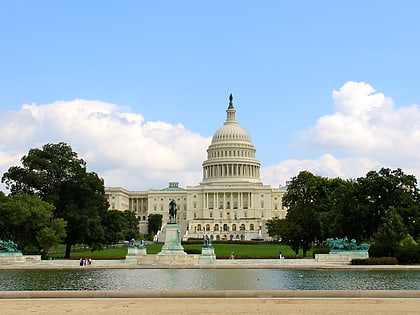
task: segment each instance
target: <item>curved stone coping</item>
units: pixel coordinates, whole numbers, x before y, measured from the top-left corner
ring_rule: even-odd
[[[200,264],[178,263],[169,264],[157,263],[144,263],[140,264],[134,263],[128,263],[124,260],[94,260],[92,265],[84,266],[80,266],[78,260],[66,259],[59,259],[55,260],[46,260],[35,262],[0,264],[0,269],[57,269],[61,270],[68,269],[79,269],[83,268],[90,269],[215,269],[275,269],[287,269],[310,270],[323,269],[350,270],[420,270],[420,265],[356,265],[319,262],[313,259],[288,259],[284,260],[274,259],[217,259],[211,264]]]
[[[198,298],[202,299],[207,298],[304,298],[308,299],[315,298],[337,298],[372,299],[391,298],[404,299],[409,298],[420,299],[420,290],[186,290],[166,291],[140,290],[138,291],[0,291],[0,299],[41,299],[45,298],[50,299],[77,299],[94,298],[98,299],[121,298]]]
[[[211,265],[126,265],[104,266],[86,266],[82,267],[76,266],[42,266],[38,265],[32,266],[15,266],[12,265],[8,266],[0,266],[0,270],[70,270],[93,269],[275,269],[298,270],[392,270],[413,271],[420,270],[420,266],[388,266],[384,265],[368,266],[340,266],[338,265],[328,266],[312,265],[314,266],[291,265],[275,266],[277,265],[221,265],[217,266]]]

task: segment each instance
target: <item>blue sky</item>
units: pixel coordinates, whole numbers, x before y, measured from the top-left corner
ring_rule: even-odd
[[[201,166],[212,135],[224,122],[229,93],[233,93],[238,122],[250,133],[262,166],[262,180],[277,187],[304,168],[322,176],[354,178],[381,167],[401,168],[407,173],[420,176],[419,148],[420,142],[420,18],[420,1],[233,1],[0,1],[0,133],[0,173],[4,172],[32,148],[59,141],[65,141],[88,162],[88,167],[103,176],[107,186],[121,186],[136,190],[165,187],[170,180],[179,181],[182,186],[197,185],[201,178]]]

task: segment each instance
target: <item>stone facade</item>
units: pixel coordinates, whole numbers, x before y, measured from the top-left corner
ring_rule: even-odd
[[[226,121],[214,134],[210,145],[207,151],[207,158],[203,163],[203,179],[199,185],[182,188],[175,182],[171,182],[168,187],[160,190],[150,190],[142,192],[130,191],[120,187],[106,187],[105,189],[111,209],[134,211],[140,219],[140,233],[147,233],[147,219],[149,214],[162,214],[164,224],[169,221],[168,208],[169,203],[173,198],[178,206],[177,218],[183,240],[208,237],[214,240],[269,240],[265,224],[268,220],[276,217],[285,218],[287,211],[282,204],[282,198],[286,191],[285,187],[276,188],[263,184],[260,179],[260,163],[256,158],[256,151],[248,133],[236,120],[236,111],[233,105],[233,98],[230,97]]]

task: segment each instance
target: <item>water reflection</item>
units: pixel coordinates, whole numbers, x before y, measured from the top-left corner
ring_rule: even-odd
[[[0,270],[0,290],[6,291],[43,290],[252,290],[369,290],[420,290],[420,271],[406,271],[374,270],[370,271],[362,270],[343,271],[339,270],[292,270],[270,269],[135,269],[84,269],[80,270]]]

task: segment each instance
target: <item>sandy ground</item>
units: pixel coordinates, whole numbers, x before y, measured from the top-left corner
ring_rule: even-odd
[[[201,315],[212,314],[312,314],[391,314],[420,314],[420,299],[413,298],[407,299],[288,299],[263,299],[259,298],[227,299],[173,299],[169,298],[159,299],[88,299],[34,299],[0,300],[0,313],[4,315],[15,314],[121,314],[197,314]]]

